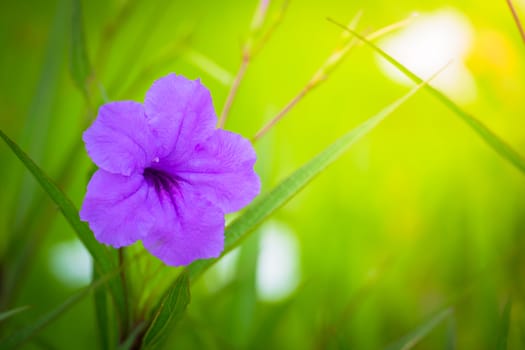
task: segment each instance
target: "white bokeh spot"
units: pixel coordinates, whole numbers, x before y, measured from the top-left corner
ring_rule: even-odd
[[[89,253],[79,240],[75,239],[67,242],[61,242],[51,247],[49,255],[49,265],[50,269],[57,279],[66,285],[72,287],[79,287],[89,284],[91,280],[92,270],[92,259]]]
[[[291,229],[281,223],[271,222],[261,227],[261,237],[260,250],[257,265],[257,292],[259,299],[267,301],[276,301],[284,299],[288,296],[296,289],[300,279],[299,245],[297,239]]]
[[[455,100],[462,103],[471,103],[477,98],[477,90],[474,78],[464,62],[473,44],[474,30],[468,19],[460,11],[453,9],[443,9],[435,12],[417,15],[410,25],[379,42],[379,46],[405,66],[423,79],[428,79],[446,65],[451,64],[433,80],[431,84],[446,93]],[[413,83],[394,67],[382,58],[378,56],[379,65],[386,75],[396,82],[407,85],[413,85]]]

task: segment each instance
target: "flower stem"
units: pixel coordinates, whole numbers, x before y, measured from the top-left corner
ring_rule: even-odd
[[[506,1],[511,12],[517,27],[520,33],[522,40],[524,43],[525,45],[525,31],[523,26],[520,20],[516,10],[514,6],[513,5],[511,0],[506,0]]]

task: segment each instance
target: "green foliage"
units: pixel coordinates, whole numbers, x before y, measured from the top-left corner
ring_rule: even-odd
[[[54,201],[68,222],[91,255],[96,263],[96,267],[100,274],[105,274],[115,271],[117,267],[116,263],[107,250],[103,245],[97,242],[92,233],[85,222],[80,221],[78,210],[70,200],[53,182],[18,146],[6,135],[0,129],[0,136],[11,149],[18,158],[31,173],[53,201]],[[128,317],[125,303],[123,286],[118,279],[111,279],[108,283],[119,312],[121,319],[121,324],[127,324]]]
[[[433,95],[448,108],[462,119],[466,123],[495,151],[504,158],[515,166],[519,170],[525,174],[525,159],[512,148],[503,140],[495,134],[480,121],[465,111],[445,95],[430,85],[425,86],[430,92]],[[386,60],[393,65],[400,71],[413,81],[419,84],[423,80],[420,78],[379,47],[352,29],[344,26],[339,23],[329,19],[333,23],[343,28],[373,49]]]
[[[142,349],[156,349],[163,345],[163,343],[170,333],[170,329],[181,319],[190,301],[190,294],[189,277],[187,273],[183,272],[169,289],[167,293],[158,306],[155,311],[151,322],[144,336],[142,343]]]
[[[408,350],[414,348],[419,342],[448,317],[453,313],[452,309],[447,309],[440,312],[427,321],[422,324],[418,327],[412,332],[408,334],[404,337],[387,348],[387,350]]]
[[[76,84],[83,93],[87,95],[88,81],[92,73],[91,66],[89,62],[84,35],[83,21],[81,1],[79,0],[72,0],[71,37],[70,63],[71,67],[71,74]]]
[[[1,312],[0,313],[0,322],[5,320],[18,314],[22,312],[27,310],[30,307],[28,306],[24,306],[20,307],[5,311]]]
[[[511,317],[512,303],[510,299],[505,305],[503,312],[501,317],[500,328],[497,340],[497,345],[496,350],[508,350],[508,340],[510,324]]]
[[[0,147],[0,349],[158,349],[377,349],[390,344],[389,349],[522,349],[525,286],[520,278],[524,268],[525,197],[523,144],[525,50],[516,30],[525,8],[515,1],[514,19],[504,4],[492,3],[481,6],[473,0],[458,3],[373,0],[368,2],[269,1],[238,2],[106,1],[61,0],[57,2],[9,0],[2,4],[0,39],[0,136],[9,147]],[[150,83],[170,71],[201,80],[210,88],[218,115],[225,104],[244,50],[252,53],[249,67],[243,70],[228,115],[228,128],[250,137],[276,115],[281,121],[257,142],[259,174],[264,185],[261,196],[243,211],[227,218],[225,253],[218,259],[198,261],[184,269],[166,267],[136,244],[123,254],[97,243],[87,225],[79,220],[77,211],[93,168],[83,151],[80,135],[92,119],[99,100],[130,100],[142,101]],[[361,124],[361,117],[371,115],[404,91],[371,54],[377,54],[418,85],[420,71],[390,53],[387,41],[374,44],[358,33],[380,33],[383,26],[408,18],[418,11],[423,19],[434,13],[463,17],[472,32],[463,63],[474,85],[476,97],[468,103],[445,89],[421,86]],[[298,285],[280,300],[265,300],[260,277],[265,238],[271,234],[292,236],[297,242]],[[53,263],[60,243],[79,238],[94,260],[90,285],[67,284],[67,268],[80,276],[83,268],[75,256],[57,270]],[[386,32],[394,37],[419,17]],[[275,255],[275,281],[285,267]],[[436,30],[435,34],[458,29],[452,23]],[[327,16],[343,22],[341,30],[325,20]],[[418,89],[429,91],[404,104]],[[359,49],[361,40],[375,51]],[[514,299],[500,308],[510,293]],[[270,219],[277,229],[262,224]],[[395,118],[384,118],[397,109]],[[443,43],[429,38],[438,47]],[[501,158],[515,167],[506,167]]]
[[[236,247],[246,236],[250,232],[269,216],[292,198],[304,187],[327,167],[341,156],[348,148],[378,125],[382,120],[398,108],[418,91],[425,83],[412,90],[404,96],[382,110],[378,113],[344,135],[302,167],[296,171],[285,180],[267,194],[258,197],[244,212],[241,216],[233,221],[227,228],[225,234],[225,253]],[[191,264],[188,268],[192,277],[199,275],[204,270],[213,264],[218,259],[209,259],[207,260],[199,260]]]

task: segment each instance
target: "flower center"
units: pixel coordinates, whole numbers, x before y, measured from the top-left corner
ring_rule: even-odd
[[[155,168],[147,167],[149,168],[144,169],[143,175],[148,184],[152,185],[155,189],[156,193],[160,196],[164,193],[168,195],[173,200],[172,196],[178,188],[178,177],[174,176],[163,171]]]

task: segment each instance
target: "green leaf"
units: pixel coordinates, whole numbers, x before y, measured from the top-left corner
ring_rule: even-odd
[[[525,174],[525,159],[518,153],[489,129],[480,121],[468,113],[461,109],[458,105],[445,95],[438,90],[427,84],[425,88],[449,109],[456,114],[470,127],[497,153],[516,167],[520,171]],[[329,21],[344,29],[350,33],[370,47],[409,78],[416,83],[421,83],[422,79],[416,75],[391,56],[376,45],[355,31],[338,22],[328,18]]]
[[[105,274],[117,268],[114,258],[113,260],[105,247],[97,242],[86,223],[80,221],[77,209],[71,201],[58,187],[32,160],[27,154],[23,151],[0,129],[0,136],[6,143],[25,166],[32,174],[41,186],[55,203],[86,248],[89,251],[95,262],[100,274]],[[113,279],[108,282],[121,317],[122,324],[127,324],[127,311],[122,284],[117,279]]]
[[[72,0],[72,18],[71,39],[70,62],[72,78],[80,89],[82,91],[86,94],[87,92],[87,83],[92,71],[89,61],[85,43],[83,23],[82,13],[82,9],[80,0]]]
[[[404,96],[382,110],[377,114],[364,122],[340,138],[311,160],[292,174],[271,191],[258,197],[244,212],[227,227],[225,234],[225,248],[222,256],[236,246],[253,230],[261,223],[294,196],[328,166],[338,159],[352,145],[368,133],[390,114],[415,94],[425,84],[423,83],[414,88]],[[213,259],[198,260],[187,267],[193,279],[218,260],[221,257]]]
[[[169,333],[168,330],[176,324],[182,317],[190,301],[190,297],[189,278],[188,274],[184,270],[179,276],[163,298],[156,310],[153,318],[147,330],[142,343],[142,349],[156,349],[160,347]]]
[[[2,312],[0,312],[0,321],[3,321],[21,312],[25,311],[30,307],[27,305],[25,306],[24,306],[12,309]]]
[[[406,350],[411,349],[422,339],[426,336],[438,325],[452,313],[452,309],[449,308],[442,311],[421,325],[412,332],[407,335],[396,342],[392,345],[387,348],[387,350]]]
[[[496,350],[507,350],[508,336],[509,333],[512,303],[510,299],[506,304],[501,317],[500,323],[500,327],[497,341],[497,345]]]

